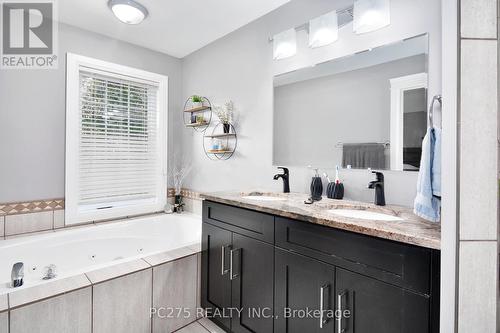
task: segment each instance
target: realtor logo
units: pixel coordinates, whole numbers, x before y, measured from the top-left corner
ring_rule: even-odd
[[[57,54],[56,50],[57,40],[57,23],[55,15],[55,4],[53,0],[38,1],[0,0],[1,6],[1,15],[2,21],[1,28],[2,44],[0,68],[5,69],[24,69],[57,68]]]

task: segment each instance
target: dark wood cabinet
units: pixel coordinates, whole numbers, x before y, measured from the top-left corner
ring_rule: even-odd
[[[335,310],[334,290],[335,286],[335,271],[334,267],[304,256],[279,249],[275,250],[275,313],[276,317],[275,328],[275,333],[304,333],[334,332],[335,318],[329,318],[328,314]],[[319,314],[321,310],[323,315]]]
[[[227,332],[244,333],[319,333],[323,332],[362,333],[435,333],[439,332],[439,251],[419,247],[270,215],[246,209],[205,201],[203,205],[202,270],[202,306],[213,312],[216,308],[223,315],[210,318]]]
[[[234,274],[232,282],[232,306],[242,311],[238,316],[233,317],[231,325],[232,332],[239,333],[248,333],[252,332],[273,333],[273,303],[274,247],[270,244],[234,233],[233,234],[233,247],[235,250],[233,258]]]
[[[263,222],[269,222],[269,215],[261,214],[253,214],[246,212],[245,219],[239,219],[233,208],[226,210],[224,205],[215,205],[205,210],[206,213],[202,229],[202,305],[209,313],[213,315],[211,319],[227,331],[238,333],[248,333],[252,332],[273,333],[273,328],[274,248],[273,244],[229,230],[235,228],[244,229],[246,234],[250,234],[262,239],[274,239],[274,225],[266,226],[265,233],[252,231],[252,226],[260,227]],[[217,222],[217,226],[212,224],[213,220]],[[260,222],[256,218],[264,218]],[[273,217],[269,223],[274,223]],[[228,225],[228,229],[222,228]]]
[[[343,312],[348,311],[347,315],[336,323],[341,326],[339,331],[346,333],[419,333],[430,331],[429,310],[429,296],[418,294],[362,275],[338,268],[336,272],[336,288],[335,293],[337,301],[337,308]]]
[[[232,233],[226,230],[211,225],[203,222],[202,231],[202,286],[201,295],[203,308],[214,314],[212,320],[225,329],[230,330],[230,318],[226,315],[231,307],[231,284],[228,275],[229,251],[232,241]],[[216,315],[216,312],[224,315]]]

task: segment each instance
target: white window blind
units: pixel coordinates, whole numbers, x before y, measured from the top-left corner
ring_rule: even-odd
[[[72,183],[73,187],[68,193],[73,197],[68,201],[75,206],[72,210],[73,220],[77,222],[139,214],[158,210],[165,201],[166,183],[164,177],[163,130],[160,104],[160,84],[142,78],[132,77],[116,71],[110,72],[85,66],[79,66],[78,73],[77,115],[74,119],[78,124],[77,140],[70,140],[78,145],[72,148],[78,152],[68,154],[75,159]]]
[[[156,150],[158,144],[157,127],[157,87],[145,85],[86,72],[80,72],[80,149],[79,180],[80,184],[79,205],[103,209],[118,203],[156,198],[157,175],[161,171]]]

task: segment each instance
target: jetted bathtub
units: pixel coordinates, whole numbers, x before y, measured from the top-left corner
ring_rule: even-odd
[[[16,238],[0,241],[0,295],[14,290],[10,287],[11,271],[13,264],[17,262],[24,262],[24,285],[18,289],[44,283],[45,266],[55,265],[58,279],[94,270],[116,264],[198,243],[201,241],[201,216],[186,214],[158,214],[148,216],[101,224],[94,224],[77,228],[30,236]]]

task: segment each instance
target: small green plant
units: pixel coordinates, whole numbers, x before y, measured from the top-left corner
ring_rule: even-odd
[[[191,98],[192,102],[195,103],[201,103],[203,102],[203,98],[202,97],[197,95],[193,95]]]

